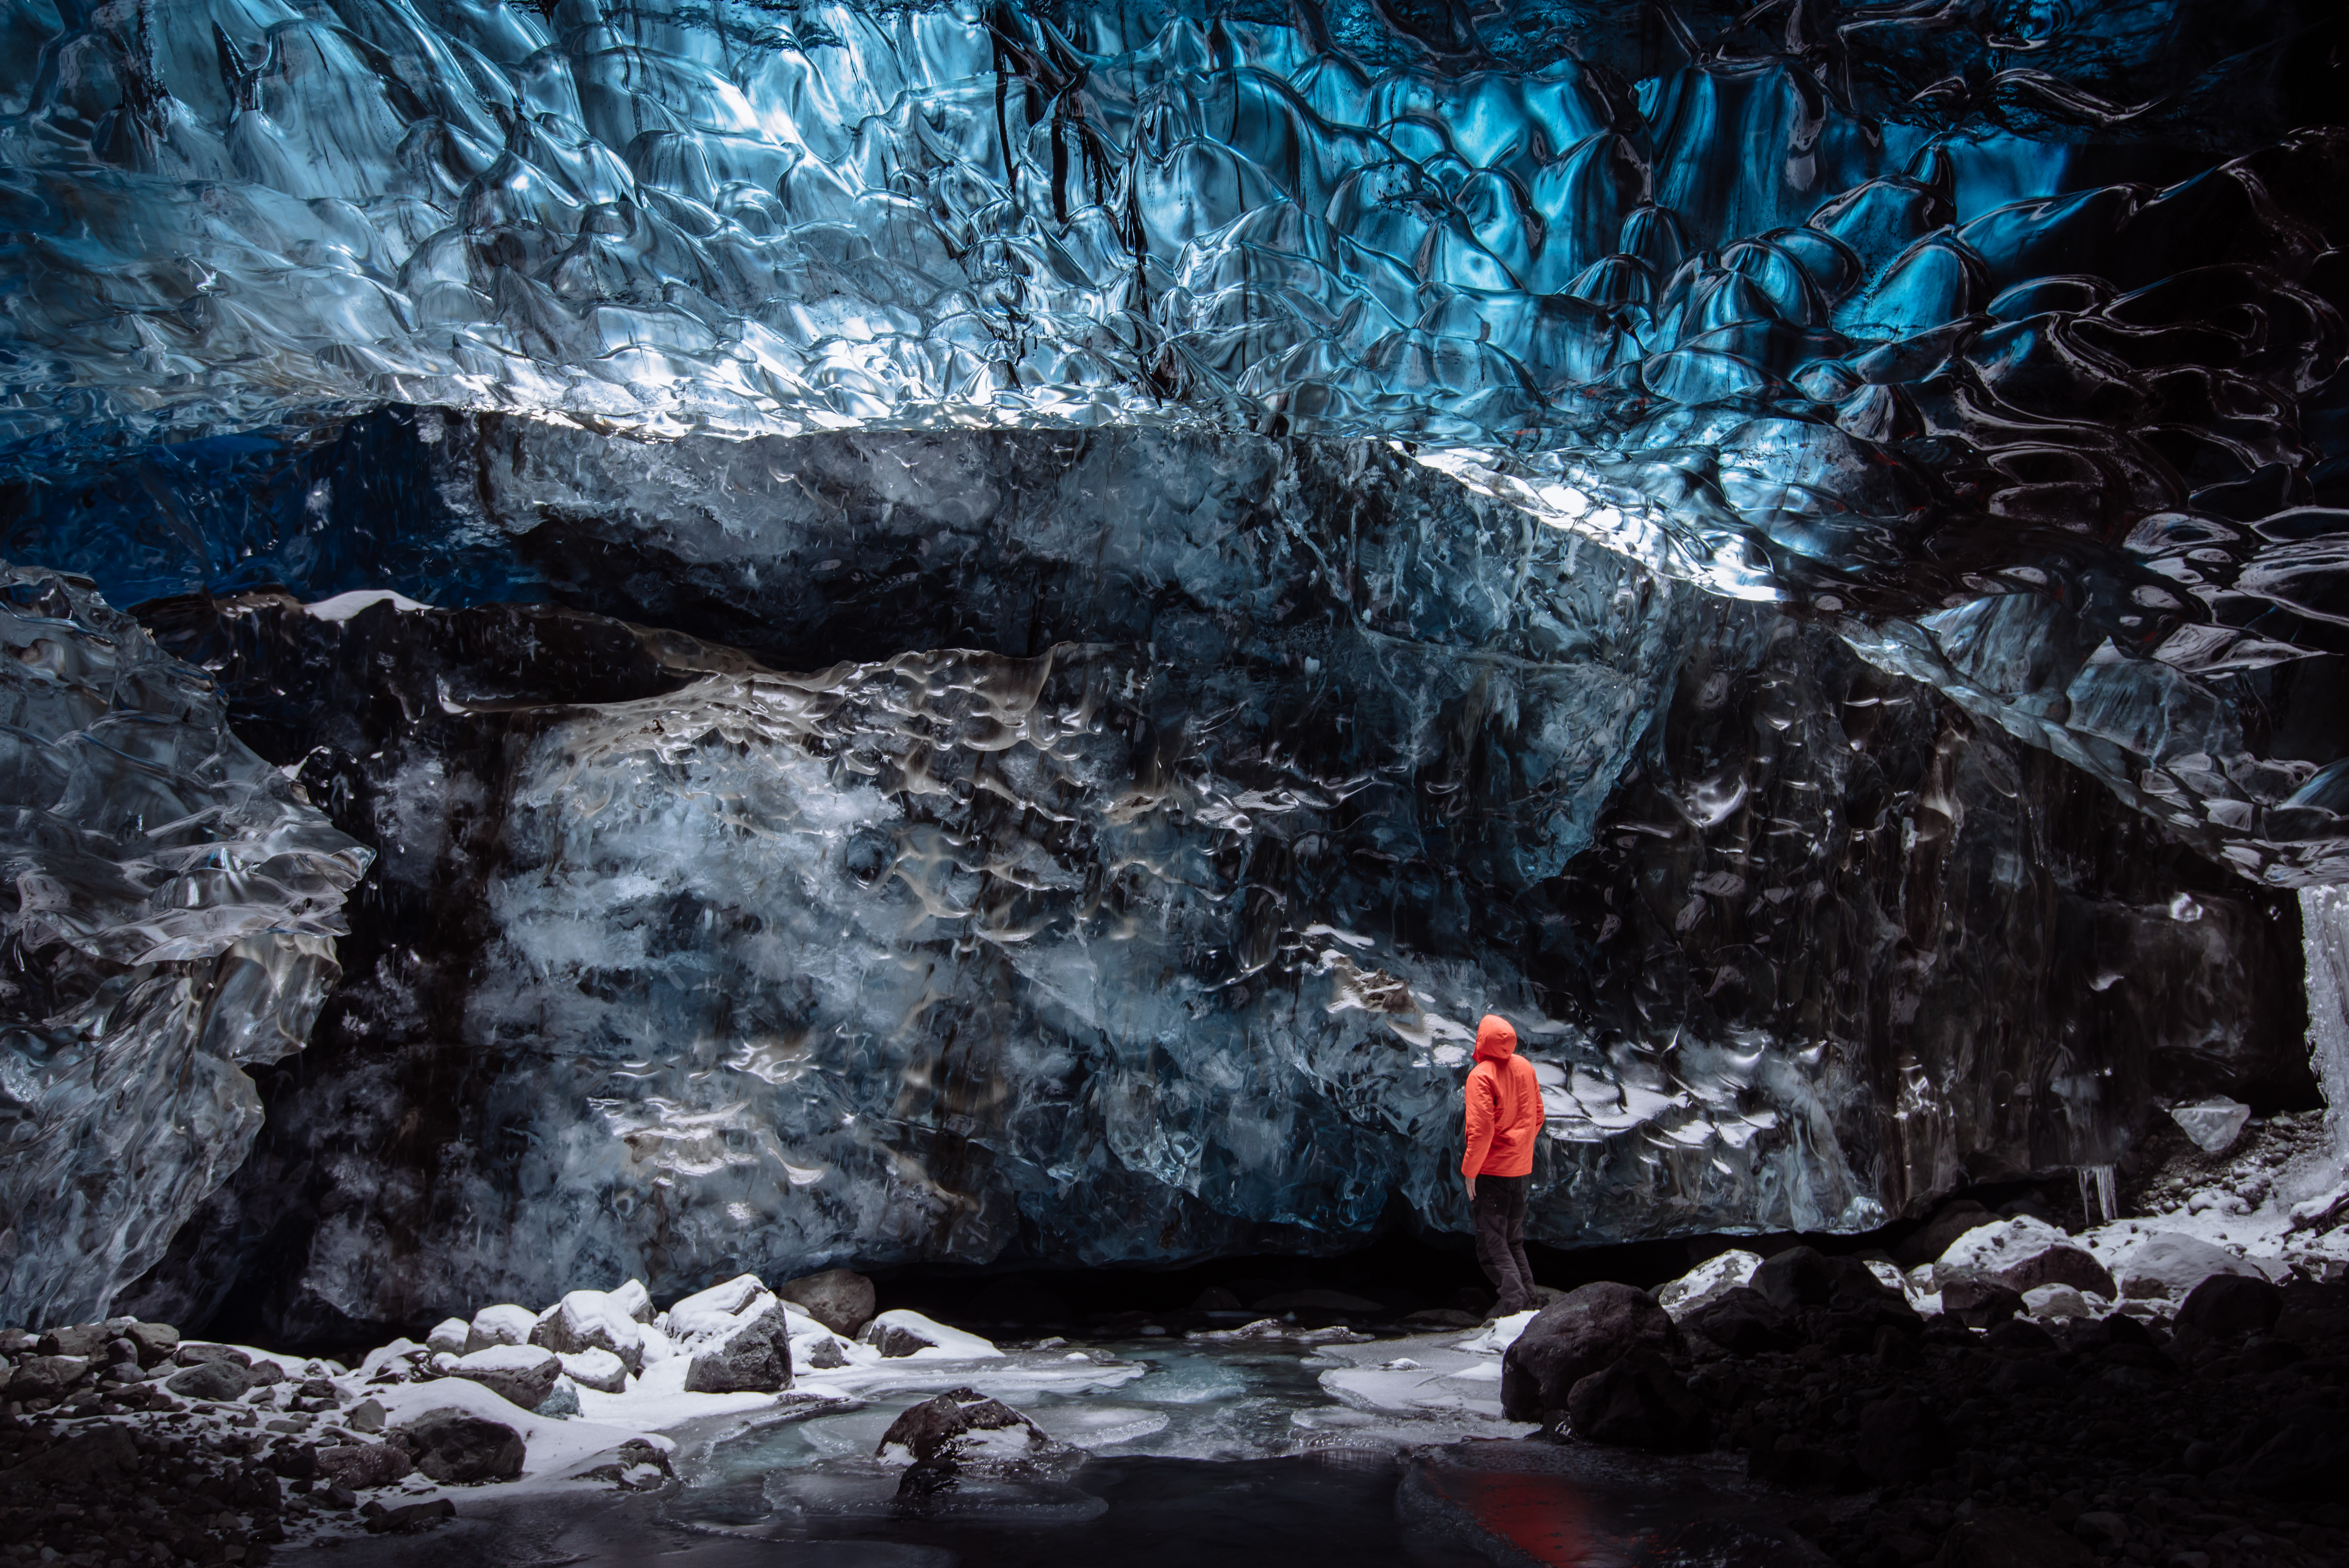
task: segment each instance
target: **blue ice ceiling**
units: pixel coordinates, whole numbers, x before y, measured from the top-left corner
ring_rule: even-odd
[[[2340,22],[2316,4],[1686,6],[947,7],[168,0],[9,6],[0,143],[6,194],[5,465],[17,483],[8,553],[90,573],[117,602],[276,580],[305,594],[388,585],[441,603],[533,596],[533,576],[419,457],[388,461],[347,418],[383,405],[521,415],[653,438],[907,428],[1153,425],[1392,439],[1475,488],[1720,593],[1804,600],[1881,665],[1926,679],[2262,879],[2341,874],[2343,535],[2342,138],[2302,124],[2329,102]]]

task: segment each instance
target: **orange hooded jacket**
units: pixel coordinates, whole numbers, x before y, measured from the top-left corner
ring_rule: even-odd
[[[1526,1176],[1532,1171],[1536,1138],[1545,1120],[1537,1078],[1531,1065],[1516,1056],[1516,1037],[1512,1025],[1490,1014],[1480,1021],[1473,1068],[1464,1086],[1466,1147],[1462,1167],[1464,1176]]]

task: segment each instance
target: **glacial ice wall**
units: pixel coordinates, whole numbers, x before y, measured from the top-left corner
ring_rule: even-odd
[[[177,1230],[243,1160],[263,1119],[256,1087],[242,1069],[298,1051],[337,973],[333,952],[343,896],[367,868],[368,851],[331,826],[227,729],[222,696],[202,673],[161,654],[140,627],[73,579],[0,564],[0,730],[6,765],[0,772],[0,934],[8,960],[0,998],[0,1321],[46,1323],[102,1315],[113,1296],[159,1260]]]
[[[223,680],[240,732],[380,857],[304,1076],[264,1075],[272,1125],[148,1287],[210,1301],[239,1269],[274,1282],[282,1321],[320,1331],[574,1283],[561,1269],[690,1280],[741,1245],[812,1264],[872,1233],[885,1256],[1102,1258],[1343,1243],[1391,1190],[1425,1223],[1457,1223],[1430,1140],[1440,1029],[1495,1002],[1524,1008],[1559,1094],[1541,1234],[1562,1242],[1747,1223],[1857,1224],[1972,1171],[2110,1158],[2149,1095],[2288,1078],[2281,888],[2348,880],[2348,277],[2339,8],[2308,0],[1845,8],[1835,5],[833,5],[667,0],[9,0],[0,15],[0,555],[84,574]]]
[[[147,1286],[156,1309],[199,1316],[233,1279],[271,1278],[280,1331],[322,1337],[619,1271],[681,1289],[713,1270],[905,1262],[1143,1263],[1244,1249],[1339,1251],[1392,1222],[1459,1228],[1457,1094],[1472,1019],[1488,1006],[1516,1017],[1550,1101],[1533,1233],[1566,1244],[1716,1228],[1867,1225],[1961,1177],[2113,1157],[2150,1094],[2304,1074],[2298,1022],[2267,1016],[2299,960],[2261,895],[2172,844],[2100,788],[1772,609],[1714,599],[1474,497],[1380,445],[1114,431],[688,440],[639,456],[589,437],[482,440],[473,493],[534,508],[539,564],[679,619],[742,628],[760,655],[569,609],[183,598],[148,608],[167,645],[218,672],[245,734],[381,855],[344,947],[350,971],[248,1162]],[[810,669],[822,646],[871,654]]]

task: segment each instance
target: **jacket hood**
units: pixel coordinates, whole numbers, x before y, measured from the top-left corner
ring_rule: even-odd
[[[1517,1039],[1513,1026],[1506,1019],[1495,1015],[1487,1015],[1480,1021],[1474,1056],[1476,1061],[1506,1061],[1513,1056],[1516,1048]]]

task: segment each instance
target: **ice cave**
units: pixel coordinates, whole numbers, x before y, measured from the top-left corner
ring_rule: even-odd
[[[0,0],[0,1564],[111,1568],[2298,1568],[2349,1558],[2349,14],[2328,0]]]

